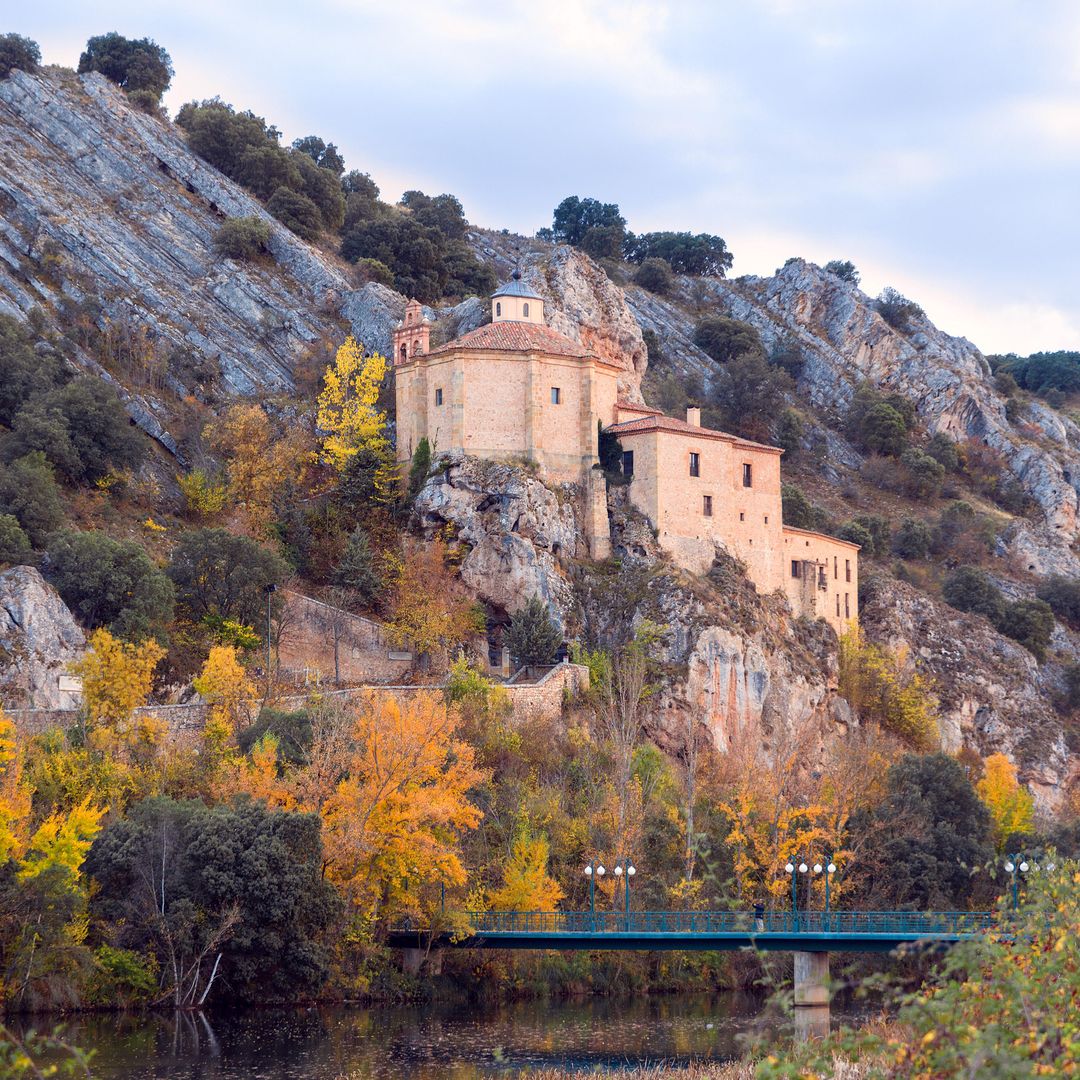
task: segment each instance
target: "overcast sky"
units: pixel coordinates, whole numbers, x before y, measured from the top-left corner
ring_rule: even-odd
[[[854,260],[870,293],[890,283],[920,302],[942,329],[969,337],[985,352],[1080,348],[1080,2],[1073,0],[675,0],[671,2],[403,0],[213,0],[67,0],[3,1],[7,26],[40,42],[45,62],[74,66],[87,36],[115,29],[131,37],[150,36],[170,51],[177,72],[166,105],[218,95],[277,124],[288,140],[313,132],[340,146],[349,167],[369,171],[390,200],[408,188],[455,193],[473,222],[530,233],[550,222],[552,208],[568,193],[618,202],[633,230],[684,229],[721,234],[735,255],[734,274],[770,273],[790,255]]]

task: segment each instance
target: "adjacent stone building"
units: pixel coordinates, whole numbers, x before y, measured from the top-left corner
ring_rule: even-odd
[[[431,328],[417,302],[411,300],[393,338],[395,366],[399,461],[408,461],[422,437],[428,439],[434,451],[457,451],[480,458],[533,463],[546,480],[581,483],[585,491],[585,526],[594,559],[611,553],[604,482],[598,467],[598,432],[601,427],[619,438],[632,503],[651,520],[661,545],[680,565],[697,574],[709,569],[719,544],[745,564],[749,576],[761,592],[783,591],[797,614],[826,619],[840,633],[857,614],[858,546],[821,534],[783,527],[780,464],[781,449],[702,427],[699,409],[690,408],[684,421],[618,397],[619,367],[601,359],[581,344],[545,325],[543,299],[515,276],[491,296],[493,321],[433,350],[429,346]]]

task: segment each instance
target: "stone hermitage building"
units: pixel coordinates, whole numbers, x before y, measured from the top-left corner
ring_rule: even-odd
[[[700,409],[690,408],[684,421],[618,398],[619,368],[544,323],[544,300],[515,276],[491,296],[493,321],[431,350],[430,327],[417,300],[410,301],[393,335],[398,461],[408,462],[421,439],[427,437],[434,451],[459,451],[478,458],[533,462],[547,481],[582,483],[586,494],[586,531],[594,559],[610,555],[605,481],[598,467],[598,434],[600,425],[620,440],[631,503],[651,520],[661,545],[681,567],[703,574],[713,562],[717,542],[746,565],[748,575],[760,592],[784,591],[795,614],[826,619],[839,634],[857,617],[859,545],[782,524],[780,449],[700,426]]]

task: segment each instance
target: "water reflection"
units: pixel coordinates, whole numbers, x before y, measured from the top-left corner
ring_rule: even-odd
[[[742,1051],[741,1037],[754,1034],[761,1022],[762,1000],[748,995],[729,993],[715,996],[698,995],[524,1003],[492,1007],[474,1004],[389,1008],[317,1008],[138,1017],[97,1016],[80,1019],[69,1026],[69,1036],[84,1047],[95,1049],[95,1075],[105,1080],[184,1080],[267,1080],[304,1078],[327,1080],[348,1076],[411,1080],[468,1080],[558,1066],[590,1071],[613,1070],[646,1063],[728,1059]],[[828,1010],[796,1010],[800,1034],[814,1036],[829,1028]],[[833,1022],[846,1015],[833,1009]]]

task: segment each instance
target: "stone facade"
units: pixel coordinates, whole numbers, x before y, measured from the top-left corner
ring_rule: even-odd
[[[285,611],[278,651],[278,663],[282,669],[296,675],[303,673],[310,682],[333,682],[336,674],[343,683],[391,683],[399,681],[411,672],[412,654],[395,650],[387,640],[380,624],[288,589],[285,593]]]
[[[700,409],[690,408],[684,422],[619,396],[619,365],[601,360],[586,347],[545,325],[544,300],[516,277],[491,297],[493,321],[429,352],[427,327],[420,304],[411,301],[394,336],[398,460],[405,463],[425,436],[436,453],[492,460],[533,462],[546,481],[579,483],[585,491],[585,532],[593,559],[607,558],[611,550],[605,486],[598,469],[598,430],[602,426],[621,441],[632,504],[653,523],[660,546],[680,565],[699,575],[711,567],[719,544],[742,562],[759,592],[785,594],[797,614],[826,619],[840,634],[857,614],[857,546],[817,534],[783,529],[779,449],[701,426]]]

